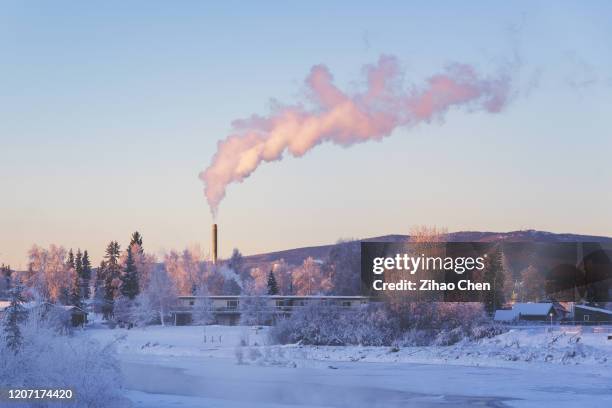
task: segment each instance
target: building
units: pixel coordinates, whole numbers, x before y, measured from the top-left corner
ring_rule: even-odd
[[[22,304],[26,313],[38,313],[39,316],[44,319],[51,317],[56,318],[65,325],[69,325],[73,327],[82,326],[87,323],[87,319],[88,313],[82,309],[76,306],[55,304],[47,302],[28,302]],[[11,303],[7,301],[0,301],[0,321],[3,317],[6,309]]]
[[[513,305],[511,310],[496,310],[494,317],[495,321],[505,322],[528,321],[540,321],[547,322],[564,320],[567,316],[567,312],[558,302],[546,302],[544,303],[516,303]]]
[[[576,322],[580,322],[584,324],[604,324],[602,323],[612,324],[612,310],[605,309],[591,306],[583,305],[574,305],[574,318]]]
[[[240,301],[246,299],[255,297],[251,296],[228,295],[223,295],[219,296],[180,296],[177,307],[172,310],[171,314],[175,325],[189,325],[192,321],[193,309],[199,299],[206,299],[210,302],[211,308],[214,319],[214,323],[224,325],[235,325],[239,323],[240,319]],[[266,295],[260,297],[265,303],[273,318],[288,316],[296,309],[305,306],[310,302],[316,301],[347,308],[356,308],[362,305],[369,303],[369,297],[359,296],[294,296]]]

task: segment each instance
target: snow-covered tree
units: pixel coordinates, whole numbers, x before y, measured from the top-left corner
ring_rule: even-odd
[[[203,277],[201,263],[202,265],[202,254],[198,247],[183,250],[180,254],[174,250],[165,256],[164,264],[169,276],[177,289],[179,294],[184,295],[192,295],[198,286],[202,281]]]
[[[105,301],[103,308],[103,313],[107,319],[111,317],[113,312],[113,306],[115,298],[118,296],[120,284],[121,268],[119,261],[120,253],[120,247],[117,241],[111,241],[106,248],[105,259],[104,277]]]
[[[345,241],[339,240],[331,249],[323,268],[330,274],[333,287],[334,294],[341,295],[357,295],[360,293],[361,273],[360,242],[352,240]]]
[[[193,306],[192,313],[193,321],[194,323],[206,325],[211,323],[214,321],[213,304],[212,300],[207,289],[205,285],[200,285],[196,291],[196,298]]]
[[[90,284],[92,273],[92,269],[91,264],[87,250],[84,250],[82,257],[82,262],[81,285],[81,294],[84,299],[89,299],[90,295],[91,295],[90,290]]]
[[[10,265],[1,264],[0,269],[0,293],[2,296],[6,296],[11,288],[11,279],[13,272]]]
[[[498,246],[489,254],[487,259],[483,277],[483,281],[488,283],[491,285],[492,291],[485,291],[483,294],[483,300],[486,312],[492,313],[504,304],[504,291],[503,287],[505,279],[505,274],[503,268],[503,262],[502,249]]]
[[[106,302],[105,274],[106,266],[106,261],[102,260],[99,267],[97,268],[95,281],[94,284],[93,305],[95,313],[103,313]]]
[[[538,301],[544,299],[545,278],[535,266],[531,265],[521,271],[521,278],[519,294],[520,301]]]
[[[67,252],[63,247],[52,244],[46,249],[35,245],[30,249],[29,254],[28,271],[25,275],[25,284],[34,290],[40,297],[53,302],[59,301],[68,296],[72,282],[72,276],[71,269],[66,262]]]
[[[70,291],[70,305],[78,307],[82,307],[81,292],[81,279],[79,275],[76,270],[72,270],[73,278],[72,285]]]
[[[250,280],[248,280],[248,286],[249,290],[253,291],[260,294],[266,292],[267,288],[267,279],[268,273],[266,269],[262,267],[255,267],[250,269]]]
[[[21,325],[21,332],[23,339],[20,352],[14,353],[4,342],[0,342],[0,383],[18,389],[35,389],[42,386],[46,388],[65,388],[68,384],[74,393],[75,399],[63,403],[59,401],[53,403],[37,402],[35,406],[80,407],[97,408],[126,408],[130,406],[129,402],[123,395],[121,370],[115,351],[115,342],[102,344],[87,336],[70,336],[60,335],[55,328],[50,326],[51,322],[39,314],[31,314]],[[24,403],[19,406],[34,406]]]
[[[124,270],[121,276],[121,285],[120,290],[122,295],[128,299],[132,300],[139,294],[139,289],[138,274],[131,246],[127,251],[127,258],[125,262]]]
[[[242,283],[247,283],[251,278],[250,274],[247,268],[244,267],[244,259],[240,251],[236,248],[234,248],[231,256],[227,262],[227,266],[235,272],[239,276]]]
[[[135,315],[134,311],[135,303],[135,299],[131,299],[121,293],[114,301],[113,316],[115,321],[121,323],[127,324],[131,324],[135,323]]]
[[[22,343],[22,336],[19,324],[25,319],[26,311],[22,304],[26,301],[23,295],[23,286],[19,281],[9,292],[9,306],[5,309],[4,324],[4,339],[8,348],[16,353],[19,351]]]
[[[329,276],[323,273],[320,262],[316,261],[312,257],[308,257],[300,267],[296,268],[293,272],[293,288],[296,294],[301,296],[308,295],[323,294],[330,291],[332,288],[332,283]]]
[[[271,264],[271,269],[275,276],[278,286],[279,290],[279,294],[286,295],[292,295],[292,267],[283,259],[279,259],[281,260],[276,261]]]
[[[133,323],[138,326],[144,326],[158,322],[160,316],[159,312],[155,310],[148,292],[146,290],[140,293],[134,300],[132,305],[130,317]]]
[[[265,291],[265,289],[258,288],[252,283],[245,288],[244,292],[239,301],[240,319],[240,324],[249,326],[254,325],[260,325],[267,324],[271,321],[273,312],[269,306],[268,306],[266,298],[262,296]]]
[[[277,282],[274,274],[272,270],[271,270],[268,275],[267,286],[267,291],[268,295],[278,295],[279,293],[278,283]]]
[[[165,325],[165,320],[172,307],[176,304],[177,298],[177,293],[172,281],[169,277],[164,268],[157,268],[152,272],[148,287],[143,292],[143,296],[151,309],[153,311],[157,314],[162,325]]]
[[[138,245],[139,250],[143,252],[143,242],[142,235],[137,231],[136,231],[132,234],[129,246],[130,248],[134,245]]]

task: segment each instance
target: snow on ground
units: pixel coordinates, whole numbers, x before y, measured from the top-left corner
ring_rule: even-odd
[[[154,327],[139,329],[89,329],[82,333],[105,342],[119,338],[118,348],[129,397],[137,407],[283,407],[299,405],[303,407],[397,407],[401,406],[428,407],[486,406],[495,407],[612,407],[612,340],[607,340],[607,333],[594,333],[573,328],[566,332],[557,330],[550,333],[543,327],[513,330],[502,335],[476,343],[466,342],[448,347],[406,347],[397,351],[387,347],[358,347],[266,346],[266,328],[212,326]]]

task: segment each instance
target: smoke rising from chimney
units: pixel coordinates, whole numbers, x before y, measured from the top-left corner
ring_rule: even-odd
[[[365,65],[367,87],[362,93],[348,94],[334,85],[332,74],[325,65],[317,65],[312,67],[305,82],[313,107],[307,108],[303,104],[277,107],[266,117],[254,115],[250,118],[233,121],[234,132],[218,143],[217,150],[210,165],[199,176],[205,185],[205,195],[214,218],[230,183],[241,182],[252,174],[261,163],[280,160],[286,152],[295,157],[300,157],[320,143],[330,142],[346,147],[371,140],[379,140],[389,135],[398,127],[409,126],[442,118],[449,109],[455,106],[464,106],[471,111],[499,112],[509,101],[512,78],[512,65],[491,77],[481,77],[471,65],[455,64],[447,66],[444,72],[430,76],[423,86],[404,89],[400,83],[402,75],[397,59],[392,56],[381,56],[375,65]]]

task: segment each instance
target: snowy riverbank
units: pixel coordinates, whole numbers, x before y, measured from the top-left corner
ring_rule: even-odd
[[[606,407],[612,405],[612,343],[604,333],[549,333],[542,328],[512,331],[477,343],[463,343],[447,347],[409,347],[396,350],[389,347],[352,347],[272,346],[266,344],[266,328],[211,326],[160,327],[154,326],[141,329],[90,329],[81,333],[104,342],[119,338],[118,347],[129,397],[137,407],[242,407],[322,406],[349,407],[387,407],[402,406],[429,407],[486,406],[499,407],[573,407],[577,406]]]

